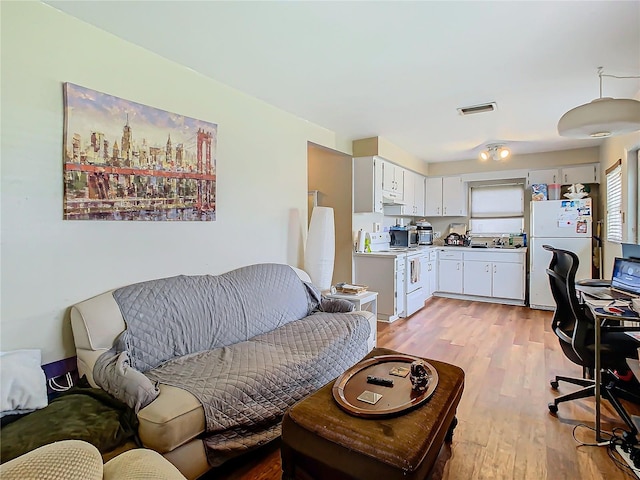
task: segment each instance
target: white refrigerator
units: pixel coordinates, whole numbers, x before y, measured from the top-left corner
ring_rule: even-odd
[[[592,278],[592,217],[593,213],[590,197],[578,200],[532,201],[531,206],[530,230],[531,236],[529,248],[530,260],[529,285],[529,304],[532,309],[555,310],[555,303],[550,288],[548,276],[546,272],[553,254],[541,246],[546,245],[575,252],[579,259],[579,264],[575,279]]]

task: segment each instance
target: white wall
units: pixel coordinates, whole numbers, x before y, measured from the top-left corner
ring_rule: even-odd
[[[42,348],[44,363],[75,355],[68,316],[69,305],[112,288],[147,279],[183,274],[218,274],[243,265],[259,262],[282,262],[301,266],[303,238],[306,234],[307,186],[307,141],[336,149],[350,148],[348,142],[332,133],[225,86],[37,2],[1,2],[2,69],[1,74],[1,234],[1,349]],[[63,82],[70,82],[147,105],[218,124],[217,185],[218,220],[214,222],[151,222],[63,221],[62,141],[63,137]],[[203,53],[215,61],[216,46],[203,46]]]
[[[634,194],[637,198],[637,191],[629,191],[629,162],[637,162],[637,152],[640,148],[640,132],[634,132],[629,134],[613,137],[606,139],[601,148],[600,156],[601,166],[601,182],[600,195],[601,209],[605,222],[602,237],[606,240],[606,170],[621,158],[622,162],[622,202],[625,213],[624,218],[626,222],[623,226],[624,238],[626,242],[634,243],[635,239],[629,237],[629,222],[634,220],[629,214],[629,202],[633,200]],[[613,265],[614,258],[622,255],[621,245],[603,240],[603,277],[610,279]]]

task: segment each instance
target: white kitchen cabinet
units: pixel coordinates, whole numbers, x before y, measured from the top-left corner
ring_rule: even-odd
[[[443,250],[438,251],[438,291],[448,293],[463,294],[463,260],[462,251]]]
[[[510,251],[472,250],[464,252],[464,294],[469,295],[517,300],[524,301],[525,295],[525,255],[518,252]]]
[[[382,187],[383,195],[392,198],[402,200],[404,192],[404,185],[405,169],[386,160],[382,160]]]
[[[493,267],[491,262],[482,261],[464,260],[463,281],[463,293],[469,295],[487,296],[488,297],[492,296],[492,283]]]
[[[584,184],[589,183],[600,183],[599,176],[600,178],[600,171],[599,164],[592,164],[588,165],[580,165],[561,168],[560,177],[560,183],[565,185],[570,184],[575,184],[580,183]]]
[[[575,165],[552,169],[530,170],[527,177],[527,186],[529,187],[533,184],[556,184],[566,185],[580,183],[600,183],[600,168],[599,164],[588,164],[584,165]]]
[[[432,297],[438,286],[437,283],[437,250],[431,249],[423,254],[421,258],[421,270],[422,288],[423,300],[425,301]]]
[[[443,216],[461,216],[466,215],[466,200],[467,196],[464,187],[464,183],[461,177],[443,177]]]
[[[464,183],[459,175],[449,177],[427,177],[426,186],[426,195],[425,216],[462,216],[466,215],[467,210],[466,206],[467,196]]]
[[[354,206],[354,213],[383,213],[383,170],[382,166],[384,161],[381,157],[373,156],[367,157],[357,157],[353,159],[353,184]]]
[[[492,297],[515,299],[524,301],[525,295],[525,273],[524,256],[522,256],[522,261],[512,263],[502,262],[493,262],[492,289]]]
[[[426,193],[425,216],[442,216],[442,187],[443,189],[442,181],[442,177],[426,177]]]
[[[438,283],[438,254],[437,250],[431,250],[429,254],[428,273],[429,280],[428,297],[429,299],[437,289]]]
[[[425,216],[425,177],[414,172],[406,170],[404,173],[404,191],[403,195],[405,205],[404,214],[414,216]]]
[[[533,184],[552,184],[559,183],[560,175],[559,169],[554,169],[533,170],[529,171],[527,177],[527,186],[529,187]]]
[[[426,192],[426,184],[425,186],[426,179],[421,175],[415,173],[414,181],[415,189],[414,193],[414,197],[415,215],[421,217],[425,215]]]
[[[392,322],[405,315],[405,291],[406,260],[405,255],[385,255],[372,253],[370,254],[365,253],[361,254],[354,254],[354,283],[367,285],[370,290],[378,292],[377,303],[377,315],[379,320],[383,321]]]

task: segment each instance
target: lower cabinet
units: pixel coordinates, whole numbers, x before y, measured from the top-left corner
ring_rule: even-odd
[[[488,296],[492,296],[492,282],[493,270],[491,262],[481,261],[473,261],[465,260],[464,265],[463,293],[469,295]]]
[[[463,251],[441,250],[438,253],[438,291],[449,293],[463,294]]]
[[[496,251],[476,249],[455,250],[439,249],[438,254],[438,292],[444,294],[465,295],[490,299],[501,299],[524,304],[525,294],[525,251]]]
[[[523,263],[494,262],[470,260],[464,260],[464,284],[463,293],[469,295],[484,296],[524,300],[524,267]]]

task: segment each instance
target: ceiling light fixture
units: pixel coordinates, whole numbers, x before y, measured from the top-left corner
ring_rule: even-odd
[[[480,153],[480,159],[483,161],[490,159],[497,161],[503,160],[509,157],[511,153],[509,149],[503,145],[499,144],[488,144],[485,150]]]
[[[603,73],[603,67],[597,67],[600,86],[600,97],[586,104],[577,107],[564,114],[559,121],[557,127],[559,135],[574,138],[602,138],[640,130],[640,101],[633,99],[617,99],[602,96],[603,77],[607,77],[623,79],[630,78],[640,78],[639,76],[623,76],[607,75]]]

